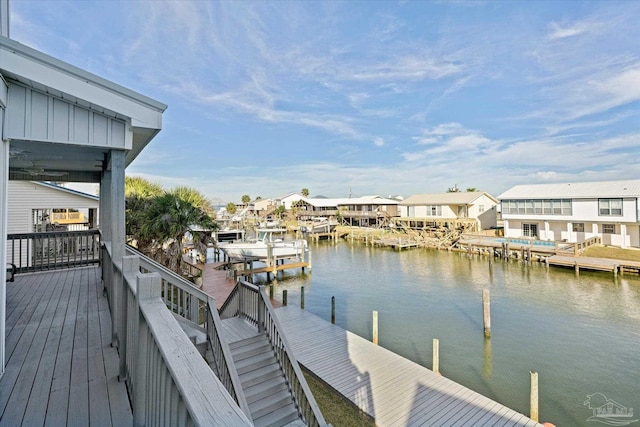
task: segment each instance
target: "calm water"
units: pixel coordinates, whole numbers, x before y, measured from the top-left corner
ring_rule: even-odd
[[[330,321],[330,296],[336,296],[336,323],[365,338],[371,339],[371,311],[379,311],[379,344],[426,367],[432,367],[432,338],[440,339],[440,370],[445,376],[525,414],[529,413],[529,371],[537,371],[539,375],[541,421],[550,421],[559,426],[585,425],[593,412],[583,405],[588,395],[598,392],[626,407],[634,408],[635,420],[640,416],[640,278],[630,275],[614,280],[610,274],[581,272],[577,278],[572,270],[546,269],[542,263],[525,266],[515,261],[505,262],[497,260],[490,270],[486,257],[469,258],[464,254],[423,250],[395,251],[342,242],[337,245],[323,242],[311,245],[313,256],[313,274],[290,271],[280,278],[276,286],[278,300],[283,289],[288,289],[289,304],[299,305],[300,287],[305,285],[305,309]],[[483,336],[481,293],[483,288],[491,289],[492,338],[486,341]]]

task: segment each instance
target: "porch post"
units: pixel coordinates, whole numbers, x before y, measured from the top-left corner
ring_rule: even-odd
[[[0,278],[1,282],[0,287],[0,379],[5,372],[5,339],[6,317],[6,267],[4,264],[7,257],[6,246],[7,236],[8,198],[9,164],[9,150],[10,144],[9,140],[0,140],[0,237],[2,240],[0,244],[0,257],[3,261],[3,266],[0,270]],[[4,115],[3,105],[0,98],[0,130],[1,132]]]

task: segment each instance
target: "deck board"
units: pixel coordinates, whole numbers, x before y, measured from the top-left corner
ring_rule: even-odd
[[[473,425],[540,426],[527,417],[467,388],[322,319],[293,305],[276,309],[276,313],[299,362],[321,379],[353,402],[374,418],[378,426],[413,425],[436,425],[440,426]]]
[[[17,275],[15,282],[7,283],[7,361],[5,373],[0,381],[0,426],[27,425],[129,425],[133,422],[125,385],[117,380],[118,357],[116,349],[110,347],[111,322],[106,299],[103,295],[99,267],[88,267]]]

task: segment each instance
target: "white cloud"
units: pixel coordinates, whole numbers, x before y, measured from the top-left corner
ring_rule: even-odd
[[[385,145],[385,141],[384,139],[380,137],[375,137],[373,143],[374,141],[374,145],[378,147],[381,147]]]
[[[568,24],[563,25],[555,22],[551,22],[548,27],[549,28],[549,32],[547,36],[549,39],[553,40],[576,36],[582,34],[586,32],[590,29],[590,25],[584,22],[579,22]]]

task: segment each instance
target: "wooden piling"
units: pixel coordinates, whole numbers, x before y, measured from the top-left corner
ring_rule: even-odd
[[[287,306],[287,294],[288,294],[287,290],[283,290],[282,299],[283,305],[286,306]]]
[[[439,339],[433,339],[433,364],[432,369],[434,373],[439,374],[440,374],[439,367]]]
[[[269,289],[269,295],[270,299],[273,299],[274,297],[274,285],[272,284],[270,284]]]
[[[372,332],[373,338],[372,340],[374,344],[378,345],[378,313],[377,311],[373,311],[372,316]]]
[[[491,337],[491,327],[490,304],[490,293],[488,289],[483,289],[482,297],[483,305],[483,315],[484,335],[487,339]]]
[[[331,299],[331,323],[334,324],[335,324],[335,296],[332,296]]]
[[[304,291],[305,289],[303,285],[301,288],[301,300],[300,305],[301,309],[304,309],[305,307],[304,295]]]
[[[530,418],[537,422],[539,421],[538,400],[538,373],[536,372],[530,371],[531,380],[530,397]]]

